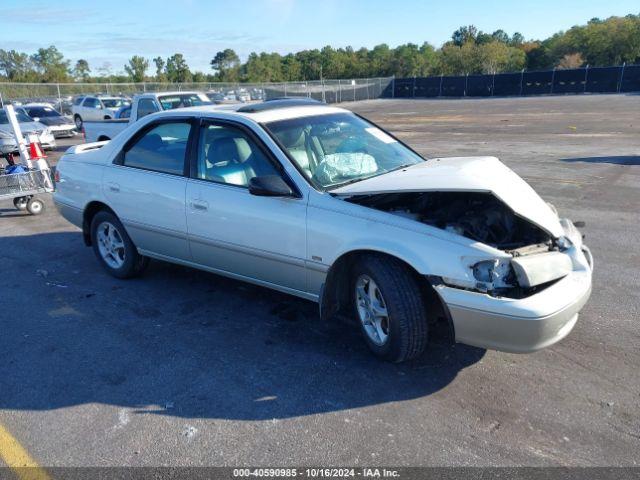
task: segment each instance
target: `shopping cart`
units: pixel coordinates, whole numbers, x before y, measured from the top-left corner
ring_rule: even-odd
[[[30,213],[35,215],[39,214],[44,210],[45,206],[44,202],[35,195],[50,192],[54,190],[52,181],[49,170],[30,170],[22,173],[6,174],[5,169],[0,167],[0,199],[13,199],[14,206],[19,210],[26,210]]]

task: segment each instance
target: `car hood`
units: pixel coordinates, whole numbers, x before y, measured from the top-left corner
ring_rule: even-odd
[[[45,125],[50,126],[72,125],[74,123],[70,121],[70,120],[63,117],[43,117],[45,118],[40,118],[39,122]]]
[[[453,157],[449,158],[435,158],[416,165],[364,180],[332,190],[331,193],[344,196],[399,192],[444,191],[489,192],[501,200],[518,215],[532,222],[556,238],[562,236],[564,232],[557,215],[545,201],[520,177],[495,157]]]

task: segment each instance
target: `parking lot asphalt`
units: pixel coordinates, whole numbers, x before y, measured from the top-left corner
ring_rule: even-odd
[[[218,276],[155,261],[142,278],[122,282],[105,274],[77,230],[58,215],[48,197],[46,211],[38,217],[16,212],[10,202],[0,201],[0,422],[41,466],[165,465],[411,465],[638,465],[640,447],[640,218],[640,95],[592,96],[456,100],[378,100],[344,105],[384,126],[426,156],[496,155],[525,179],[564,215],[587,223],[583,231],[595,257],[594,291],[573,332],[562,343],[530,355],[515,355],[450,344],[442,331],[432,335],[428,352],[418,360],[402,365],[385,364],[372,357],[352,327],[320,323],[315,304]],[[60,151],[49,155],[54,164]]]

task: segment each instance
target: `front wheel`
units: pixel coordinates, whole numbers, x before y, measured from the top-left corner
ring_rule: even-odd
[[[100,211],[94,217],[91,224],[91,238],[94,252],[105,270],[115,277],[123,279],[139,275],[148,265],[148,258],[140,255],[121,223],[115,215],[106,211]]]
[[[28,200],[26,205],[26,209],[30,214],[34,215],[38,215],[44,211],[45,205],[43,201],[37,198],[33,197]]]
[[[426,308],[420,286],[413,273],[406,266],[396,259],[378,256],[368,256],[362,258],[355,266],[352,272],[352,287],[355,315],[361,328],[365,341],[372,352],[382,359],[393,362],[401,362],[418,356],[424,352],[428,338],[428,325]]]

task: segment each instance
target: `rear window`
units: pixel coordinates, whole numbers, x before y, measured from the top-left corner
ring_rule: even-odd
[[[170,110],[180,108],[197,106],[204,105],[209,105],[212,103],[208,100],[204,100],[197,94],[185,94],[181,95],[173,95],[159,96],[158,98],[163,110]]]

